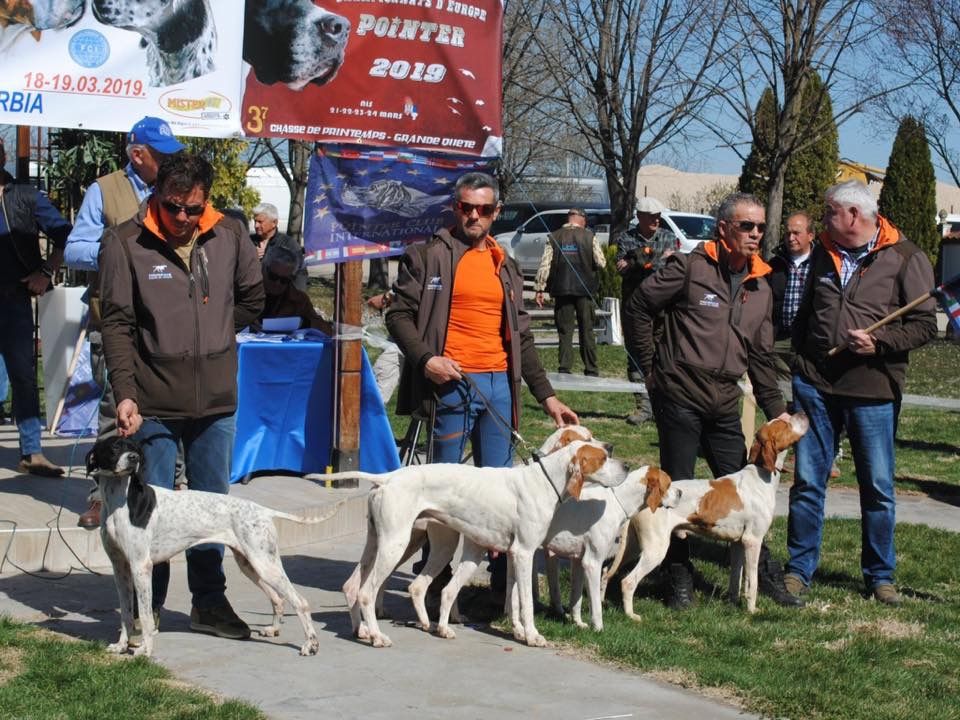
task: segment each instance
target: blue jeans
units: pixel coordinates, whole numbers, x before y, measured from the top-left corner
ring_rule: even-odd
[[[433,434],[434,445],[433,462],[442,463],[458,463],[462,461],[468,437],[471,442],[474,464],[479,467],[512,467],[513,459],[510,431],[512,419],[512,403],[508,373],[504,372],[467,373],[479,390],[479,394],[467,381],[452,382],[440,387],[437,392],[438,399]],[[484,397],[492,406],[493,410],[488,409]]]
[[[147,484],[172,490],[174,485],[178,443],[183,444],[190,491],[203,491],[228,495],[231,460],[235,430],[235,416],[231,414],[191,419],[172,419],[146,418],[135,439],[141,443],[144,455],[144,473]],[[202,544],[186,550],[188,586],[192,595],[193,606],[206,609],[224,604],[226,583],[222,566],[223,546],[219,544]],[[169,562],[155,564],[153,571],[153,605],[155,609],[162,607],[165,601],[169,582]]]
[[[894,443],[898,405],[893,401],[877,401],[823,394],[800,376],[794,375],[792,385],[796,409],[807,413],[811,427],[796,445],[795,481],[790,491],[788,526],[788,571],[809,584],[818,565],[822,538],[826,488],[832,464],[837,452],[841,430],[846,430],[852,449],[860,495],[862,534],[861,569],[866,587],[871,590],[881,584],[892,583],[896,563],[894,541],[895,513],[894,476]]]
[[[42,424],[40,416],[36,375],[33,357],[33,339],[34,327],[31,300],[25,292],[4,293],[6,299],[4,312],[0,313],[0,350],[5,364],[13,394],[13,411],[18,427],[21,455],[23,456],[41,452],[41,438]]]

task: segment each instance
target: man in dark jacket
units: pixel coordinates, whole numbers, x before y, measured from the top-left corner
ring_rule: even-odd
[[[269,248],[277,246],[283,247],[296,254],[300,259],[294,279],[294,287],[302,292],[307,291],[308,279],[308,272],[303,260],[304,256],[303,248],[292,237],[278,230],[278,211],[275,205],[268,203],[261,203],[253,209],[253,214],[255,233],[250,236],[252,241],[256,248],[258,257],[263,261]]]
[[[723,200],[718,213],[718,240],[705,242],[686,256],[675,252],[633,295],[626,312],[636,344],[630,348],[645,375],[659,435],[661,467],[675,479],[693,478],[698,451],[700,447],[715,478],[741,470],[746,465],[746,446],[739,413],[740,389],[738,383],[745,372],[749,375],[760,407],[768,418],[785,416],[785,404],[777,386],[773,360],[772,294],[765,278],[770,268],[758,254],[765,226],[765,206],[754,196],[736,192]],[[692,575],[687,540],[673,539],[665,561],[672,591],[668,603],[677,609],[694,603]],[[802,605],[783,588],[782,570],[762,546],[759,588],[781,604]],[[663,336],[654,342],[654,320],[663,313]]]
[[[793,322],[797,314],[807,281],[811,253],[815,236],[812,219],[804,212],[795,212],[788,216],[786,224],[787,233],[781,251],[770,260],[771,272],[768,279],[773,295],[773,316],[777,373],[780,380],[790,381],[793,356],[791,339]]]
[[[151,485],[173,489],[178,442],[182,441],[191,489],[227,494],[235,426],[237,358],[235,332],[256,319],[263,305],[262,279],[256,253],[240,224],[216,211],[207,202],[214,175],[208,162],[199,156],[182,153],[161,160],[154,194],[142,204],[137,216],[105,232],[99,257],[103,347],[117,403],[117,426],[120,436],[134,436],[143,447],[145,480]],[[187,551],[188,583],[193,597],[190,628],[232,639],[249,638],[249,629],[226,602],[221,545],[199,545]],[[154,565],[153,602],[155,615],[164,604],[169,578],[169,563]]]
[[[568,221],[557,232],[551,233],[543,254],[534,283],[537,306],[543,308],[543,291],[548,291],[554,302],[554,312],[559,341],[559,373],[570,373],[573,362],[573,335],[575,324],[579,330],[579,348],[585,375],[598,376],[594,322],[595,297],[598,287],[597,270],[606,266],[606,258],[594,233],[586,228],[586,212],[579,208],[571,208],[568,213]]]
[[[488,232],[499,211],[499,189],[495,179],[484,173],[467,173],[456,182],[454,193],[455,227],[438,231],[428,243],[411,246],[401,259],[392,302],[386,316],[386,325],[405,358],[397,402],[397,413],[403,415],[417,412],[432,419],[433,462],[460,463],[469,438],[475,465],[483,467],[511,467],[514,460],[510,434],[519,424],[521,377],[527,384],[532,394],[558,426],[577,423],[577,415],[557,398],[542,368],[522,303],[523,281],[518,268]],[[505,563],[502,555],[493,570],[492,586],[501,591],[505,580]]]
[[[49,461],[42,453],[41,442],[42,423],[40,414],[34,357],[32,297],[43,295],[51,286],[51,282],[62,261],[64,249],[71,226],[51,204],[47,197],[31,185],[16,183],[4,168],[6,157],[4,146],[0,139],[0,296],[3,300],[3,312],[0,316],[0,349],[13,391],[13,408],[18,428],[21,458],[17,467],[18,472],[53,477],[63,475],[63,469]],[[39,244],[40,229],[53,241],[53,249],[46,261],[42,257]]]
[[[294,286],[297,270],[301,263],[299,254],[281,245],[275,245],[268,248],[262,260],[263,284],[265,295],[264,307],[258,320],[254,325],[254,329],[262,329],[262,321],[271,318],[283,318],[296,317],[300,319],[300,328],[310,328],[318,330],[329,336],[333,335],[333,325],[317,313],[309,296]]]
[[[824,233],[811,259],[811,283],[794,324],[793,336],[798,355],[793,380],[794,403],[809,416],[812,429],[797,443],[795,481],[791,488],[788,533],[787,589],[796,594],[806,593],[818,564],[823,525],[826,487],[841,430],[846,430],[852,448],[860,494],[862,522],[861,570],[867,590],[880,602],[896,606],[902,601],[894,586],[895,550],[894,439],[909,353],[936,336],[935,300],[931,299],[894,321],[868,334],[865,329],[934,287],[933,270],[926,255],[878,213],[877,202],[866,186],[855,180],[830,187],[825,194]]]

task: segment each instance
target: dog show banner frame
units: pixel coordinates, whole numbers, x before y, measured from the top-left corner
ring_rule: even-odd
[[[226,137],[240,135],[243,17],[232,0],[199,0],[150,9],[152,2],[108,3],[92,0],[68,0],[47,4],[46,16],[35,9],[26,15],[27,3],[0,4],[0,122],[8,124],[127,132],[143,116],[157,116],[167,121],[178,136]],[[147,18],[146,10],[156,10]]]

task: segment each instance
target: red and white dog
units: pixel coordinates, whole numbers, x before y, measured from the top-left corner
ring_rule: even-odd
[[[788,420],[774,419],[760,427],[748,456],[749,464],[737,473],[712,480],[675,480],[671,487],[681,494],[676,505],[654,513],[646,507],[634,515],[621,538],[619,554],[604,577],[604,588],[621,563],[629,529],[633,528],[641,549],[639,563],[621,582],[625,614],[635,620],[640,620],[633,610],[633,595],[640,581],[664,560],[673,533],[683,536],[689,532],[733,543],[729,589],[731,601],[739,600],[741,581],[744,580],[747,609],[752,614],[756,608],[758,565],[761,543],[773,520],[777,489],[786,452],[808,431],[809,421],[805,414],[797,413]]]

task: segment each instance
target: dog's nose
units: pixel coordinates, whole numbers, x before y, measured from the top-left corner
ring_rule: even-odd
[[[321,34],[328,36],[332,41],[338,41],[348,33],[350,29],[350,23],[346,18],[336,15],[328,15],[317,22],[318,28]]]
[[[603,447],[608,456],[612,456],[614,451],[614,446],[612,443],[604,442]]]

